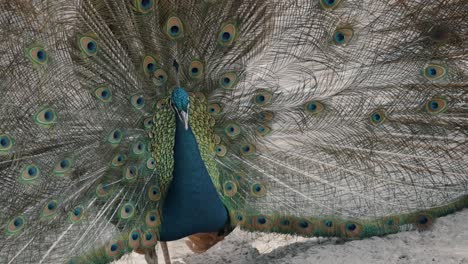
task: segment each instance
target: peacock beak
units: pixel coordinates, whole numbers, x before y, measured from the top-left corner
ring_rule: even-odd
[[[185,130],[188,130],[189,118],[189,110],[190,104],[188,104],[187,107],[187,112],[183,110],[180,110],[176,107],[174,107],[175,110],[177,114],[179,119],[184,125]]]

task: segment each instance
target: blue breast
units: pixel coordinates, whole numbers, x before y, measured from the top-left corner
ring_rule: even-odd
[[[174,165],[173,180],[169,188],[168,193],[164,202],[162,214],[162,223],[160,231],[160,241],[170,241],[179,239],[196,233],[217,232],[223,229],[228,219],[228,214],[213,184],[199,152],[197,143],[191,128],[185,131],[184,124],[177,118],[174,152]]]

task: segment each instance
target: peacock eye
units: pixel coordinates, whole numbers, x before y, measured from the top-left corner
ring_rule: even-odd
[[[169,37],[170,38],[175,40],[180,38],[183,37],[184,33],[184,27],[181,21],[178,17],[170,17],[167,22],[166,25],[166,33]]]
[[[224,157],[225,156],[227,152],[227,148],[223,145],[217,145],[215,148],[216,155],[220,157]]]
[[[145,237],[145,239],[149,241],[150,240],[154,237],[153,236],[151,233],[147,233]]]
[[[80,216],[82,211],[82,209],[80,208],[76,208],[73,210],[73,214],[76,216]]]
[[[228,72],[228,73],[223,74],[220,79],[220,85],[225,89],[233,89],[238,80],[238,77],[236,73],[232,72]]]
[[[225,129],[224,129],[227,136],[231,138],[234,138],[240,135],[241,131],[240,126],[236,124],[232,123],[226,125]]]
[[[55,111],[51,108],[48,107],[41,109],[34,117],[35,122],[39,125],[45,128],[49,128],[55,124],[57,120],[57,115]]]
[[[12,147],[14,143],[12,138],[8,135],[4,134],[0,134],[0,153],[9,151]]]
[[[342,28],[341,29],[337,29],[333,35],[333,40],[336,46],[343,46],[349,43],[353,37],[354,36],[354,32],[352,29]]]
[[[333,10],[338,7],[338,6],[342,0],[319,0],[320,2],[321,7],[326,10],[330,10],[329,11]]]
[[[161,197],[160,191],[158,186],[155,185],[149,188],[148,187],[148,192],[147,192],[149,197],[151,201],[159,201]]]
[[[444,66],[433,64],[429,64],[425,66],[423,70],[423,74],[425,78],[431,81],[434,81],[440,79],[446,75],[446,70]]]
[[[142,95],[133,95],[130,100],[133,107],[137,110],[141,110],[145,105],[145,101]]]
[[[222,105],[219,103],[213,103],[208,106],[208,111],[211,115],[215,116],[218,116],[222,111]]]
[[[91,36],[83,36],[79,38],[79,42],[78,40],[80,50],[81,50],[85,57],[88,57],[96,55],[98,50],[98,46],[97,42],[95,38]]]
[[[140,13],[145,14],[149,12],[153,9],[154,1],[155,0],[134,0],[134,4],[135,10],[136,11]]]
[[[446,99],[434,97],[436,98],[429,99],[426,103],[426,111],[431,114],[438,114],[444,112],[447,108],[447,101],[445,100]]]
[[[157,63],[156,59],[152,56],[150,55],[146,55],[143,61],[143,69],[146,76],[151,76],[157,69]]]
[[[107,103],[111,101],[112,95],[110,89],[109,89],[105,86],[101,86],[96,89],[94,93],[95,97],[101,101],[102,102]]]
[[[315,101],[308,101],[304,106],[306,112],[310,114],[315,115],[320,113],[324,110],[324,106],[321,102]]]
[[[233,24],[225,24],[221,29],[218,35],[218,43],[223,46],[231,46],[233,43],[236,37],[237,33],[237,29],[235,25]]]
[[[272,101],[273,97],[273,94],[270,92],[263,89],[260,89],[256,91],[255,92],[253,100],[254,104],[261,107],[269,105]]]
[[[371,113],[370,117],[371,121],[371,124],[375,125],[379,125],[383,123],[386,120],[387,114],[384,110],[380,109]]]
[[[255,197],[261,197],[265,196],[267,191],[265,185],[261,183],[254,183],[251,187],[251,194]]]
[[[156,80],[156,85],[160,86],[166,83],[168,77],[166,72],[162,69],[159,69],[154,72],[154,76]]]
[[[26,222],[24,218],[21,216],[20,216],[12,219],[8,224],[6,230],[6,234],[9,236],[15,235],[19,233],[24,227]]]
[[[108,142],[112,144],[119,144],[121,141],[123,137],[123,132],[119,129],[115,129],[109,134],[108,138]]]
[[[38,46],[28,49],[28,55],[32,62],[38,65],[43,65],[47,63],[48,59],[48,55],[46,51],[43,47],[36,47]]]
[[[259,125],[256,131],[256,134],[259,136],[264,137],[268,135],[271,131],[271,128],[266,125],[260,124],[262,125]]]
[[[193,61],[192,60],[190,67],[190,76],[194,79],[199,79],[203,76],[204,70],[204,66],[202,62],[197,60]]]
[[[123,205],[120,210],[119,215],[120,218],[126,220],[132,218],[135,214],[135,209],[134,205],[130,203],[127,203]]]

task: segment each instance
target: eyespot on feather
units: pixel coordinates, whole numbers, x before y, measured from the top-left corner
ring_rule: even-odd
[[[148,55],[144,57],[143,64],[143,69],[146,76],[150,76],[154,74],[154,73],[157,69],[158,65],[157,60],[152,56]]]
[[[241,131],[240,126],[234,123],[229,123],[225,126],[224,130],[225,134],[230,138],[233,139],[240,135]]]
[[[228,197],[233,197],[237,192],[237,186],[235,182],[231,181],[226,181],[223,186],[223,190],[225,195]]]
[[[115,129],[109,134],[108,138],[108,142],[113,145],[119,145],[122,140],[123,136],[123,132],[119,129]]]
[[[272,101],[273,95],[272,93],[266,90],[262,89],[258,89],[255,93],[253,99],[252,99],[254,104],[260,107],[262,107],[270,105]]]
[[[446,71],[445,67],[435,64],[427,64],[423,69],[423,75],[427,80],[432,81],[438,80],[442,78],[446,75]]]
[[[271,229],[272,223],[271,219],[268,216],[264,215],[259,215],[255,216],[252,216],[251,219],[251,224],[254,230],[264,231],[267,230]]]
[[[102,198],[107,198],[112,192],[112,186],[110,184],[106,183],[100,183],[96,188],[96,193],[97,197]]]
[[[41,171],[37,165],[33,164],[29,164],[29,165],[24,166],[20,174],[20,182],[28,184],[35,182],[41,175]]]
[[[315,101],[308,101],[304,106],[305,111],[310,114],[315,115],[320,113],[324,110],[324,106],[321,102]]]
[[[238,75],[234,72],[226,72],[228,73],[224,73],[219,80],[220,85],[222,88],[230,90],[234,88],[238,81]]]
[[[10,136],[6,134],[0,134],[0,154],[5,154],[9,153],[12,149],[14,145],[14,139]]]
[[[235,25],[230,23],[225,25],[220,29],[220,30],[218,34],[218,43],[222,46],[227,47],[232,45],[237,37],[237,29]]]
[[[270,134],[271,132],[271,128],[268,126],[264,124],[259,124],[256,130],[256,132],[257,136],[262,137],[264,137]]]
[[[361,235],[363,230],[363,226],[360,224],[356,222],[346,222],[341,224],[341,233],[344,237],[349,238],[359,238]]]
[[[219,116],[221,114],[222,110],[222,105],[219,103],[213,103],[208,106],[208,113],[209,113],[214,116]]]
[[[166,71],[165,71],[162,69],[157,69],[154,74],[155,80],[155,84],[159,86],[160,86],[166,83],[168,78]]]
[[[418,230],[426,230],[432,227],[433,222],[433,218],[430,214],[426,213],[420,213],[411,218],[411,222],[415,224]]]
[[[264,184],[260,183],[255,183],[251,185],[250,191],[251,195],[258,198],[266,196],[267,190],[266,186]]]
[[[156,0],[134,0],[134,7],[135,11],[144,14],[146,14],[152,11],[154,7],[155,2],[154,1]]]
[[[145,153],[146,149],[146,143],[140,140],[134,143],[133,143],[131,148],[132,154],[136,155],[140,155],[144,153]]]
[[[149,118],[145,118],[143,122],[143,123],[145,130],[149,130],[152,129],[152,128],[154,125],[153,117],[147,117]]]
[[[320,6],[324,9],[328,11],[331,11],[337,8],[342,1],[343,0],[319,0],[320,4]]]
[[[157,239],[156,232],[150,229],[149,229],[145,231],[142,238],[142,246],[145,248],[150,248],[155,246],[157,242]]]
[[[124,179],[127,181],[131,182],[135,181],[139,174],[139,171],[137,167],[132,165],[130,166],[126,166],[128,167],[124,168],[123,175],[124,173]]]
[[[19,216],[14,218],[8,223],[8,224],[6,228],[6,234],[9,236],[15,235],[19,233],[24,229],[26,222],[23,216]]]
[[[252,144],[243,144],[240,148],[240,150],[241,154],[245,157],[254,156],[252,155],[256,154],[256,147]]]
[[[117,258],[121,256],[124,252],[125,248],[124,247],[124,242],[121,240],[113,240],[107,245],[106,250],[107,255],[112,258]]]
[[[145,101],[142,95],[133,95],[130,99],[131,103],[134,108],[134,109],[139,110],[143,109],[143,108],[145,105]]]
[[[336,30],[333,35],[333,41],[335,45],[340,46],[346,46],[352,39],[354,35],[354,31],[352,29],[348,28],[340,28]]]
[[[96,39],[94,35],[82,35],[78,37],[78,45],[83,55],[83,57],[89,57],[94,56],[97,54],[98,50],[98,44]]]
[[[227,148],[223,145],[216,145],[215,148],[215,152],[218,157],[223,157],[225,156],[227,152]]]
[[[141,244],[141,234],[140,230],[136,229],[134,229],[129,233],[128,242],[130,248],[135,249],[139,248]]]
[[[156,202],[160,200],[161,196],[161,194],[158,186],[156,185],[152,185],[154,186],[149,187],[147,192],[148,194],[149,199],[154,202]]]
[[[425,108],[427,112],[433,115],[436,115],[445,112],[447,108],[447,101],[444,99],[439,97],[435,97],[426,101]]]
[[[244,212],[240,211],[239,211],[234,210],[230,211],[230,218],[232,225],[233,226],[240,225],[242,226],[246,224],[246,220],[247,218]]]
[[[257,114],[256,113],[256,118],[259,120],[263,122],[271,122],[273,119],[275,115],[273,112],[269,111],[263,111]]]
[[[154,158],[148,158],[146,162],[146,168],[150,170],[154,170],[156,166],[156,162]]]
[[[119,153],[116,155],[115,155],[111,163],[112,166],[115,167],[120,167],[124,165],[127,159],[127,156],[125,154]]]
[[[191,64],[189,70],[190,77],[194,79],[200,79],[203,77],[204,73],[204,64],[199,60],[195,60],[191,62]]]
[[[39,65],[43,65],[47,64],[48,60],[48,54],[46,50],[41,46],[33,46],[27,50],[27,54],[29,58],[34,64]]]
[[[72,169],[74,164],[74,160],[71,158],[66,157],[58,161],[55,166],[53,171],[54,175],[61,177],[62,177],[70,173]]]
[[[151,210],[147,212],[145,220],[147,226],[150,227],[157,227],[161,224],[161,220],[159,215],[157,211],[155,210]]]
[[[119,213],[119,218],[125,220],[127,220],[133,218],[135,215],[135,206],[131,203],[126,203],[120,208]]]
[[[81,206],[75,206],[68,214],[68,218],[71,223],[77,223],[79,222],[83,219],[84,215],[84,208]]]
[[[166,27],[166,33],[169,38],[173,40],[176,40],[182,38],[184,35],[184,26],[180,19],[178,17],[172,16],[167,20]]]
[[[280,216],[276,218],[275,223],[275,227],[280,231],[283,233],[289,233],[293,232],[294,228],[293,229],[294,225],[295,221],[296,221],[294,217],[286,216]]]
[[[49,107],[44,107],[35,114],[34,119],[35,123],[42,127],[47,128],[49,128],[53,126],[57,121],[57,116],[56,111]]]
[[[106,103],[110,102],[112,99],[112,94],[109,88],[105,86],[100,86],[94,90],[94,96],[101,101],[101,102]]]
[[[59,204],[57,200],[52,200],[48,202],[47,202],[45,206],[43,207],[41,215],[41,218],[46,219],[53,218],[58,212]]]
[[[294,228],[297,233],[306,236],[311,236],[314,230],[314,226],[313,225],[309,220],[305,219],[299,219],[294,222]]]
[[[386,111],[382,109],[378,109],[370,114],[370,121],[372,125],[376,126],[381,124],[385,122],[386,120],[387,115]]]

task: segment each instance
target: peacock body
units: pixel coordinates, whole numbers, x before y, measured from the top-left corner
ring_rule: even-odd
[[[358,239],[389,234],[414,228],[427,229],[437,217],[449,214],[468,206],[468,45],[468,0],[409,1],[397,0],[294,0],[290,1],[216,0],[134,0],[14,1],[0,0],[0,206],[0,263],[109,263],[134,250],[150,254],[158,241],[170,241],[198,233],[228,232],[238,226],[249,231]]]

